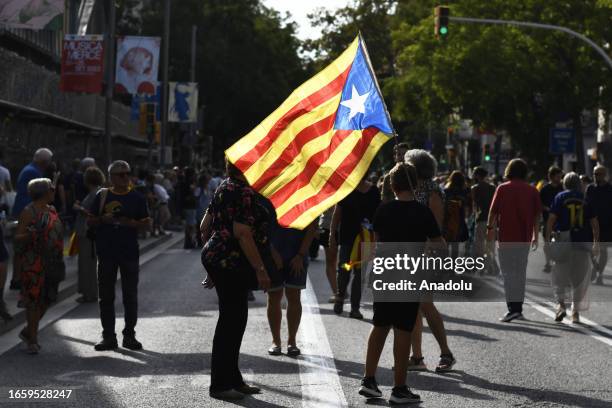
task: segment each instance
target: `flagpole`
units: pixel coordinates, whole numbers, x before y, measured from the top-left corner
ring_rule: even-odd
[[[399,140],[397,132],[394,126],[389,112],[383,97],[381,96],[383,95],[372,66],[365,42],[360,31],[358,34],[366,62],[375,86],[381,97],[382,104],[389,123],[391,127],[394,142],[396,147],[399,143]],[[411,192],[415,198],[415,190],[416,190],[411,181],[410,176],[408,169],[405,168],[406,175]]]
[[[384,99],[383,94],[380,87],[371,62],[365,41],[360,31],[359,30],[358,35],[367,66],[369,70],[375,86],[378,92],[381,97],[382,105],[388,121],[390,125],[392,130],[392,134],[396,145],[398,144],[398,135],[393,124],[392,120]]]

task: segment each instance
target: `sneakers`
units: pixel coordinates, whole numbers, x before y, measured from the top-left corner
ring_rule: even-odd
[[[378,387],[377,383],[374,377],[364,377],[361,381],[361,385],[359,389],[359,394],[367,398],[378,398],[382,397],[382,393]]]
[[[94,349],[97,351],[105,351],[114,350],[118,348],[117,338],[103,338],[99,343],[95,344]]]
[[[136,336],[124,336],[122,344],[123,348],[124,348],[132,350],[142,350],[143,346],[135,337]]]
[[[359,319],[357,320],[362,320],[363,318],[363,317],[362,313],[358,310],[352,310],[349,315],[350,318]]]
[[[563,305],[558,305],[554,321],[559,322],[563,321],[563,320],[567,314],[566,309]]]
[[[282,354],[282,350],[280,346],[274,345],[272,345],[268,350],[268,354],[274,356],[278,356]]]
[[[571,322],[574,323],[580,323],[579,311],[573,310],[571,316]]]
[[[391,404],[398,404],[417,403],[422,401],[419,395],[415,394],[405,385],[399,387],[393,387],[392,392],[389,402]]]
[[[299,356],[301,353],[301,351],[297,346],[293,345],[288,345],[287,350],[287,355],[293,357]]]
[[[511,322],[512,320],[519,319],[524,319],[523,314],[520,312],[507,312],[503,317],[499,319],[502,322]]]

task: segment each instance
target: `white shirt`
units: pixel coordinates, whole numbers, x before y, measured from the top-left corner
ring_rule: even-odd
[[[159,201],[161,203],[165,203],[167,204],[170,198],[165,188],[159,184],[154,184],[153,187],[153,191],[156,197]]]

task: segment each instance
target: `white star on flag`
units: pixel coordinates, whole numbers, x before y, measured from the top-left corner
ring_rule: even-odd
[[[349,117],[349,121],[359,113],[365,114],[365,102],[370,92],[360,95],[359,94],[354,85],[352,87],[352,93],[351,98],[344,101],[340,102],[341,105],[346,107],[350,109]]]

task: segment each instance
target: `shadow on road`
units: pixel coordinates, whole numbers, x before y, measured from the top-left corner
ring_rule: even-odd
[[[467,373],[461,370],[457,370],[446,374],[438,374],[435,381],[430,380],[422,385],[432,385],[431,391],[436,392],[453,393],[468,398],[472,398],[468,395],[464,395],[466,390],[463,385],[469,385],[484,390],[496,392],[501,392],[529,399],[533,403],[541,403],[545,402],[555,405],[561,403],[566,406],[571,406],[587,408],[599,408],[610,407],[610,402],[577,394],[560,391],[536,389],[497,383]],[[415,387],[423,389],[419,383],[415,381]],[[426,377],[418,376],[418,381]]]

